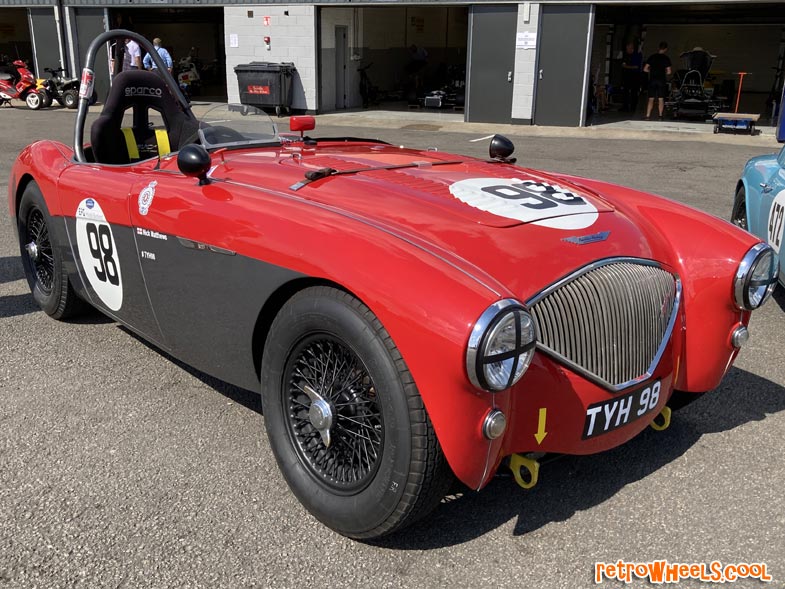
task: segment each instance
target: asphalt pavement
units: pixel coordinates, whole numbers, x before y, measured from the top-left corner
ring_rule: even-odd
[[[542,467],[538,487],[524,492],[507,476],[498,476],[483,492],[461,492],[449,498],[429,518],[399,536],[370,545],[337,536],[313,519],[287,490],[267,442],[258,394],[228,386],[177,362],[97,313],[69,322],[55,322],[38,310],[28,290],[5,204],[0,209],[0,587],[474,587],[576,588],[592,586],[596,561],[766,562],[775,587],[785,587],[785,328],[785,292],[780,288],[771,303],[752,317],[751,340],[720,387],[677,414],[666,432],[646,431],[622,447],[596,456],[566,457]],[[511,131],[520,165],[589,176],[664,195],[727,219],[736,182],[746,159],[776,149],[770,137],[696,139],[692,135],[640,138],[610,137],[588,130],[564,134],[520,127]],[[480,156],[487,153],[487,140],[472,142],[492,132],[493,126],[459,126],[412,120],[373,127],[373,116],[354,129],[350,119],[322,118],[314,135],[356,135],[382,138],[393,143]],[[43,137],[70,143],[75,112],[55,109],[37,112],[0,108],[0,188],[4,201],[11,163],[23,145]],[[731,587],[761,587],[757,581],[740,581]],[[685,582],[679,587],[710,587],[707,583]],[[606,582],[598,586],[621,587],[621,582]],[[649,586],[638,580],[627,587]]]

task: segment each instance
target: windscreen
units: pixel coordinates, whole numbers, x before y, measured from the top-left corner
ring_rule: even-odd
[[[279,144],[279,139],[277,126],[264,111],[253,106],[232,104],[221,104],[210,109],[199,119],[199,135],[202,145],[207,148],[228,147],[255,144]]]

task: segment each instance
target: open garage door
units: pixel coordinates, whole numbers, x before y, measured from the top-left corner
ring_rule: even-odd
[[[146,7],[144,8],[132,8],[112,9],[110,14],[113,28],[125,27],[141,34],[150,40],[160,38],[164,47],[168,50],[174,62],[174,75],[186,74],[188,78],[189,93],[197,99],[223,101],[227,100],[226,77],[226,59],[224,41],[224,19],[223,8],[209,7],[155,8]]]
[[[12,8],[0,7],[0,56],[7,56],[10,60],[23,59],[32,65],[33,59],[33,51],[29,27],[28,12],[26,8]]]
[[[462,110],[465,98],[466,60],[468,25],[468,6],[367,6],[358,8],[330,7],[321,8],[319,14],[319,109],[323,112],[355,108],[454,110]]]
[[[591,63],[591,74],[595,81],[594,106],[596,110],[595,122],[642,118],[645,113],[648,85],[646,76],[642,74],[633,94],[639,95],[632,112],[622,112],[625,96],[631,90],[621,68],[627,43],[633,43],[644,64],[662,41],[666,41],[673,71],[665,116],[700,120],[710,117],[713,109],[734,110],[739,97],[738,111],[759,114],[765,119],[769,118],[781,94],[783,55],[785,48],[785,5],[781,3],[759,3],[717,4],[683,3],[671,5],[598,6]],[[705,116],[702,108],[692,110],[680,108],[686,94],[681,90],[686,82],[695,86],[694,92],[707,108]],[[699,60],[692,59],[691,51],[703,51],[706,55]],[[689,80],[686,76],[691,70],[698,70],[699,78]],[[739,96],[740,71],[746,73]]]

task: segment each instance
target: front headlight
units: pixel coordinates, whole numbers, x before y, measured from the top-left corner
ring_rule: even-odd
[[[775,253],[769,245],[763,243],[759,243],[749,250],[740,263],[734,282],[734,296],[736,304],[742,309],[751,311],[757,309],[770,297],[777,283],[778,271],[778,263]]]
[[[520,302],[510,299],[505,299],[490,306],[480,317],[475,324],[470,337],[466,355],[467,375],[474,386],[492,392],[497,392],[509,388],[519,381],[530,364],[533,355],[536,338],[533,320]]]

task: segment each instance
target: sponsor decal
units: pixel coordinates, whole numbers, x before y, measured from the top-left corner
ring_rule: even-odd
[[[769,217],[767,229],[767,240],[771,247],[779,254],[783,239],[783,230],[785,226],[785,190],[779,192],[773,202],[769,213]]]
[[[94,71],[88,68],[84,68],[81,76],[79,94],[79,98],[84,98],[89,99],[92,95],[94,87]]]
[[[156,239],[166,241],[168,240],[168,236],[159,232],[139,227],[137,227],[136,230],[137,235]]]
[[[111,310],[116,311],[122,307],[123,287],[119,259],[112,231],[98,202],[88,197],[77,206],[76,217],[76,229],[78,254],[86,279],[99,299]]]
[[[125,89],[125,96],[141,96],[162,97],[162,88],[142,87],[129,87]]]
[[[138,198],[138,207],[140,215],[145,216],[147,215],[155,195],[155,188],[157,184],[157,181],[153,181],[140,191]]]
[[[603,231],[595,234],[580,236],[572,236],[561,239],[563,241],[579,245],[583,245],[598,242],[603,241],[607,239],[611,231]]]
[[[595,206],[583,195],[555,184],[530,180],[490,178],[474,178],[453,183],[449,189],[452,195],[461,201],[475,208],[503,217],[537,225],[560,229],[582,229],[590,226],[598,219],[598,212]]]

